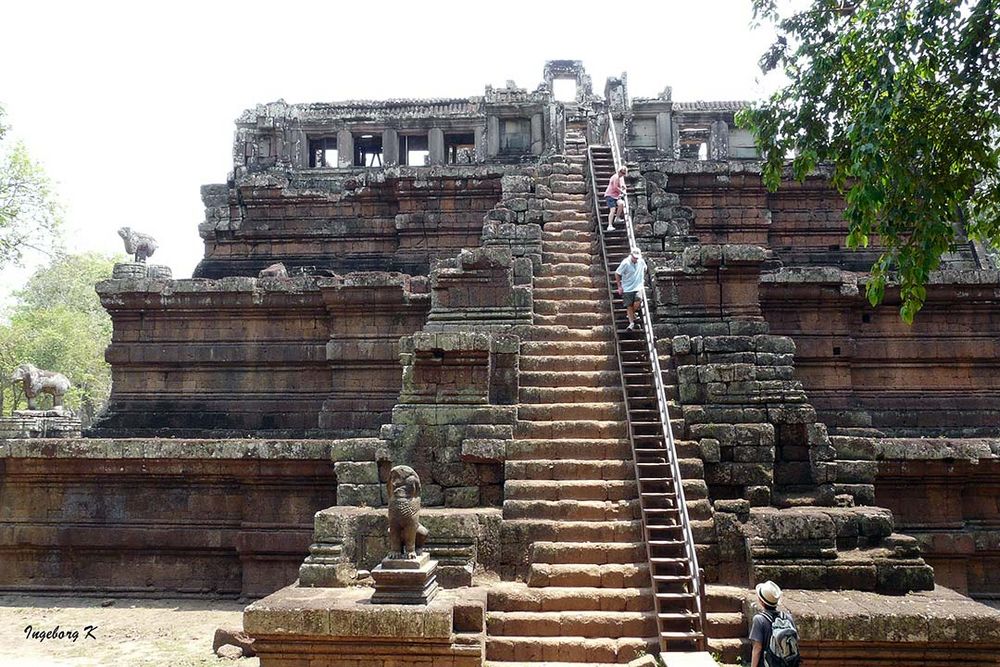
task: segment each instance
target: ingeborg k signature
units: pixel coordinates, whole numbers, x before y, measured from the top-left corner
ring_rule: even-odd
[[[25,639],[37,640],[41,642],[48,640],[67,640],[74,643],[81,637],[81,631],[74,629],[61,629],[59,625],[47,630],[40,629],[36,629],[31,625],[27,625],[24,630],[25,634]],[[90,624],[82,629],[84,639],[97,639],[93,633],[98,627]]]

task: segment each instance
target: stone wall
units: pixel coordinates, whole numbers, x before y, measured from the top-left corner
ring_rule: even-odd
[[[943,585],[974,597],[993,598],[1000,596],[1000,510],[996,501],[1000,494],[1000,442],[993,439],[872,439],[879,460],[876,487],[876,501],[894,511],[898,528],[917,539],[927,562],[934,567],[936,579]]]
[[[834,430],[873,429],[893,436],[994,436],[1000,433],[1000,357],[995,334],[1000,324],[1000,273],[990,270],[947,270],[932,274],[925,304],[911,326],[898,317],[898,291],[888,288],[883,306],[872,309],[864,296],[864,275],[828,268],[805,269],[785,269],[761,278],[761,306],[772,331],[793,337],[797,343],[795,361],[799,375],[821,418]]]
[[[347,173],[313,173],[306,170],[285,174],[268,173],[248,175],[229,185],[204,186],[202,194],[206,207],[206,221],[198,227],[205,244],[205,255],[195,272],[195,277],[254,276],[265,267],[280,260],[293,272],[298,269],[344,273],[352,271],[395,271],[426,276],[432,259],[453,256],[459,248],[479,246],[483,217],[500,200],[503,166],[451,166],[423,169],[399,167],[382,170],[352,170]]]
[[[779,265],[775,253],[766,247],[770,216],[758,173],[733,164],[641,163],[635,189],[637,234],[651,268],[656,330],[664,360],[676,368],[676,386],[683,422],[683,438],[698,444],[715,513],[722,574],[739,582],[749,566],[750,580],[775,579],[782,585],[810,588],[850,587],[891,592],[932,588],[933,572],[921,559],[915,540],[894,533],[891,513],[885,509],[852,507],[873,503],[873,461],[855,458],[845,462],[843,474],[838,455],[852,455],[846,444],[832,441],[796,374],[794,338],[771,331],[761,309],[761,278]]]
[[[112,316],[114,331],[106,356],[112,367],[113,387],[108,407],[88,433],[95,436],[149,436],[220,437],[269,434],[276,438],[367,433],[372,435],[387,418],[399,392],[398,338],[421,327],[430,304],[426,281],[397,274],[376,273],[321,278],[186,280],[106,280],[97,286],[103,304]],[[360,406],[369,414],[357,414]]]
[[[344,435],[377,434],[382,425],[390,421],[392,409],[398,399],[400,388],[400,338],[420,329],[424,325],[430,305],[426,278],[379,272],[369,272],[336,277],[322,288],[323,298],[329,313],[330,339],[326,346],[326,357],[332,370],[328,386],[328,397],[319,416],[319,427],[322,432]]]
[[[317,509],[336,503],[337,480],[331,459],[339,452],[362,446],[365,441],[265,440],[35,439],[0,441],[0,590],[23,592],[67,592],[98,595],[261,596],[293,581],[312,540],[312,516]]]
[[[871,665],[895,667],[900,665],[930,667],[947,664],[965,667],[986,667],[1000,664],[1000,612],[938,586],[934,591],[898,596],[888,596],[852,591],[826,591],[818,594],[814,591],[785,590],[781,603],[795,618],[800,640],[800,650],[803,664],[822,667],[863,666]],[[753,613],[753,602],[749,597],[744,604],[748,619]]]
[[[330,589],[289,586],[249,606],[244,613],[243,628],[255,638],[254,647],[262,667],[449,667],[480,667],[484,664],[485,646],[486,592],[482,589],[466,589],[459,592],[441,591],[426,605],[386,605],[369,603],[371,588]]]

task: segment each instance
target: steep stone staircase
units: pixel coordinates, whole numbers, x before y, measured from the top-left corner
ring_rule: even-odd
[[[569,174],[553,187],[546,208],[563,212],[556,221],[546,223],[543,232],[543,266],[534,281],[535,323],[522,342],[519,419],[506,466],[503,542],[527,546],[527,561],[517,570],[524,582],[508,582],[490,588],[487,619],[487,664],[494,666],[537,663],[617,664],[659,649],[657,623],[642,530],[631,450],[627,435],[609,305],[585,177],[586,157],[582,137],[567,137]]]
[[[673,497],[669,480],[656,479],[666,473],[663,455],[663,434],[659,419],[651,366],[643,332],[626,332],[627,318],[623,304],[616,299],[614,313],[625,393],[628,401],[630,426],[640,464],[638,474],[647,506],[666,509],[664,519],[668,519]],[[715,581],[719,549],[701,452],[697,442],[684,440],[685,425],[680,408],[675,368],[669,355],[661,351],[658,358],[663,374],[663,382],[689,519],[698,561],[703,570],[703,580]],[[662,574],[666,583],[657,587],[661,626],[668,647],[679,642],[681,650],[693,624],[684,585],[682,550],[675,537],[651,534],[648,542],[655,580]],[[708,649],[726,663],[737,663],[747,657],[747,628],[742,613],[742,590],[724,586],[706,586],[703,607],[705,614],[704,632]],[[591,146],[590,150],[605,252],[604,265],[612,285],[617,264],[629,254],[630,248],[624,224],[617,221],[615,231],[604,230],[609,211],[602,196],[606,184],[615,171],[614,158],[610,146]],[[666,614],[663,605],[672,607]]]

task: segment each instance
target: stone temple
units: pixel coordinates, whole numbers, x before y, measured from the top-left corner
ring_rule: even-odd
[[[204,257],[190,280],[127,265],[96,287],[113,321],[113,389],[108,409],[82,437],[0,439],[0,591],[259,598],[244,615],[264,667],[585,664],[627,663],[648,652],[680,665],[678,653],[708,650],[725,665],[747,660],[751,585],[771,578],[797,620],[808,665],[1000,665],[1000,613],[983,603],[1000,596],[1000,274],[984,248],[965,241],[953,248],[929,283],[925,307],[912,327],[901,323],[890,288],[883,308],[871,309],[864,298],[865,271],[879,250],[847,251],[843,203],[822,169],[771,194],[764,188],[752,138],[733,121],[743,102],[674,102],[669,88],[655,98],[631,98],[624,73],[597,92],[580,61],[549,61],[535,90],[508,84],[469,98],[260,104],[238,117],[229,180],[202,187]],[[372,605],[368,574],[388,552],[386,484],[390,469],[403,463],[419,474],[426,540],[440,590],[426,605]],[[609,274],[635,244],[648,262],[646,326],[629,332]],[[627,164],[629,224],[607,233],[603,188],[618,164]],[[560,102],[552,91],[575,86],[575,98]],[[257,277],[280,261],[288,276]]]

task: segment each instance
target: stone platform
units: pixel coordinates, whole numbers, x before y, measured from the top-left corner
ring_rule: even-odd
[[[372,588],[301,588],[293,584],[247,607],[244,614],[244,630],[255,638],[254,648],[260,659],[260,667],[349,667],[481,667],[484,659],[486,590],[471,588],[441,591],[428,605],[371,604]]]
[[[997,502],[1000,486],[1000,439],[912,438],[873,439],[873,459],[877,457],[876,501],[892,510],[899,530],[917,539],[926,562],[934,567],[936,581],[957,591],[979,598],[996,598],[1000,593],[1000,507]]]
[[[337,481],[332,452],[351,448],[357,440],[240,440],[35,438],[27,439],[0,439],[0,590],[8,592],[71,592],[76,595],[263,596],[294,581],[312,540],[312,516],[318,508],[336,504]]]
[[[321,587],[342,586],[351,580],[355,569],[373,570],[389,550],[387,508],[336,506],[321,510],[315,514],[314,544],[309,548],[312,553],[299,570],[299,579],[302,585]],[[437,580],[442,587],[449,588],[472,585],[474,574],[486,571],[499,572],[502,551],[501,526],[502,509],[494,508],[476,508],[424,507],[420,516],[421,523],[429,529],[429,535],[423,549],[438,563]]]
[[[844,667],[867,665],[926,667],[954,665],[983,667],[1000,664],[1000,612],[938,585],[934,590],[911,593],[904,596],[889,596],[857,591],[829,591],[785,590],[781,603],[795,618],[800,637],[800,647],[803,663],[813,667]],[[754,596],[750,593],[745,602],[745,615],[752,619]]]
[[[425,605],[431,602],[440,590],[436,580],[437,562],[431,560],[429,554],[425,552],[412,559],[398,558],[385,558],[371,573],[376,589],[371,599],[373,603],[384,604],[416,604]]]
[[[79,438],[81,433],[81,420],[70,411],[61,407],[45,410],[15,410],[11,416],[0,417],[0,439],[47,438]]]

